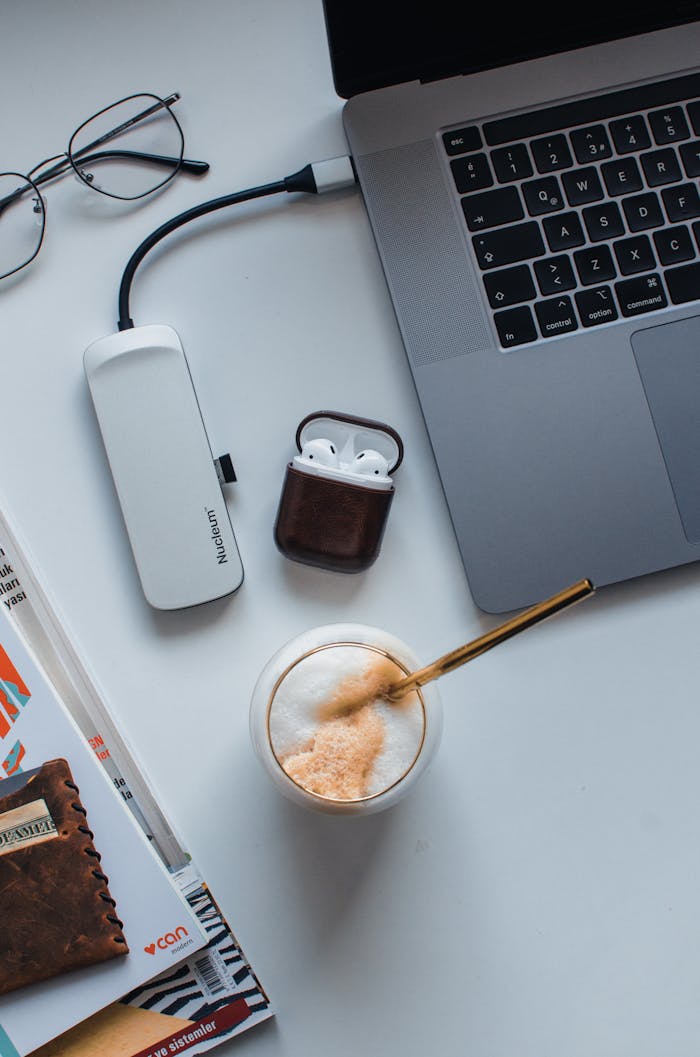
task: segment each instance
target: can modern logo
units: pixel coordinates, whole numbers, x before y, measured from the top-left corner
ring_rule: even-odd
[[[169,932],[159,938],[155,941],[145,946],[144,951],[149,954],[154,955],[157,948],[163,950],[178,943],[179,941],[188,936],[188,931],[184,926],[180,926],[173,932]]]

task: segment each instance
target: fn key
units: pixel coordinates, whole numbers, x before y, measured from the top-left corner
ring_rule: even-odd
[[[538,337],[531,311],[526,305],[495,313],[494,318],[502,347],[509,348],[529,342],[535,341]]]

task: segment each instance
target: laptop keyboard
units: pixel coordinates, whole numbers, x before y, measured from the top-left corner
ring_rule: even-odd
[[[444,132],[442,137],[477,263],[502,347],[506,349],[631,317],[700,299],[700,74],[693,74]]]

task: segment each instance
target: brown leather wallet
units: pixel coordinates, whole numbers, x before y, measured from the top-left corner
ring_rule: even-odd
[[[127,954],[128,947],[116,909],[87,820],[87,815],[66,759],[46,761],[41,767],[0,780],[0,994],[84,966]]]

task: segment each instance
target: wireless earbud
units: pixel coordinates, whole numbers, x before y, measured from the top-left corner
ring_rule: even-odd
[[[376,450],[372,449],[366,449],[359,452],[353,459],[348,468],[351,472],[359,474],[363,476],[370,476],[388,478],[389,467],[388,460]]]
[[[301,453],[295,457],[295,462],[300,463],[315,464],[320,466],[333,467],[337,467],[339,463],[338,453],[333,443],[329,440],[322,438],[318,438],[306,442],[303,446]]]

